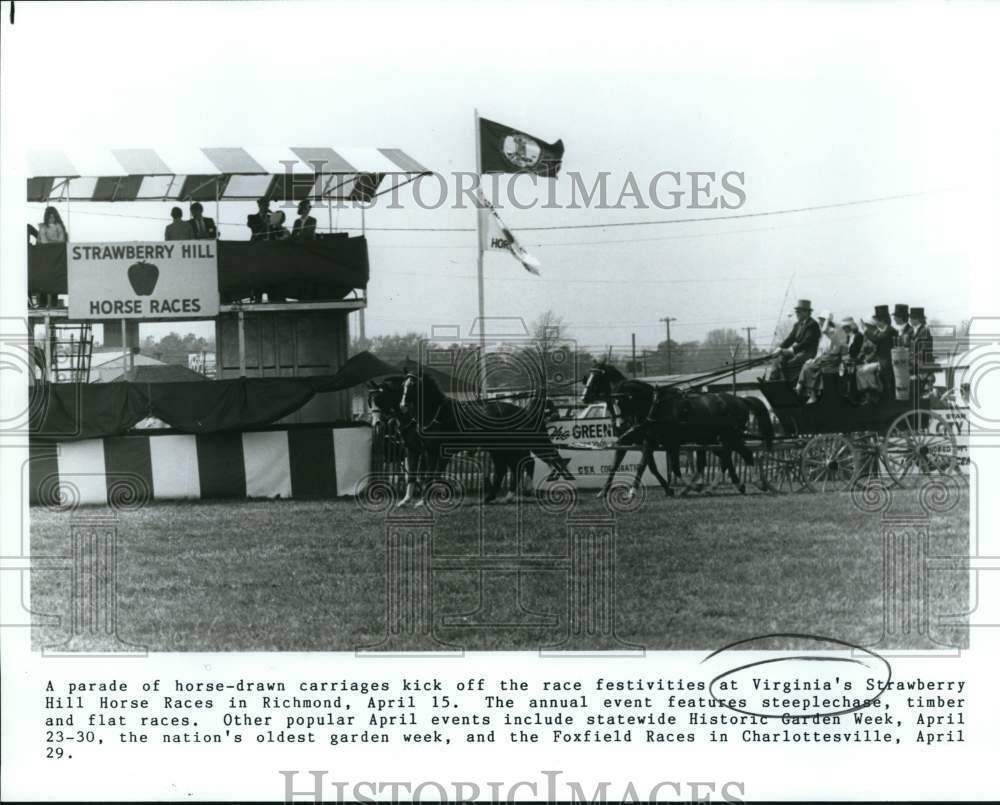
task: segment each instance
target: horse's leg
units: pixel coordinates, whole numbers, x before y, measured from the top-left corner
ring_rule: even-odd
[[[530,497],[534,495],[534,483],[535,461],[534,457],[530,451],[524,451],[521,455],[518,466],[518,478],[522,495]]]
[[[718,458],[719,462],[718,474],[712,482],[705,490],[705,494],[714,494],[720,485],[723,483],[724,475],[729,475],[730,479],[734,479],[731,457],[731,447],[728,442],[724,439],[720,448],[713,448],[712,453]]]
[[[749,466],[755,469],[757,477],[757,485],[760,490],[766,492],[773,491],[766,478],[764,471],[764,462],[757,462],[754,458],[753,453],[742,439],[737,444],[736,448],[740,455]]]
[[[701,492],[704,487],[704,473],[707,461],[706,452],[705,448],[699,448],[695,450],[696,462],[696,469],[694,475],[685,485],[682,495],[686,495],[688,492],[693,491]]]
[[[628,491],[627,496],[629,500],[635,497],[636,491],[640,485],[642,477],[651,462],[651,451],[647,449],[648,442],[644,441],[641,447],[641,452],[639,464],[631,486]]]
[[[509,477],[509,488],[500,503],[509,503],[514,497],[514,491],[517,485],[517,460],[515,455],[507,451],[500,451],[499,456],[499,461],[495,456],[494,461],[497,465],[497,471],[494,476],[495,481],[493,492],[494,499],[498,492],[504,479]]]
[[[422,457],[422,452],[411,448],[404,446],[403,459],[403,475],[405,483],[405,492],[404,496],[396,506],[403,507],[415,498],[417,490],[417,475]]]
[[[421,495],[415,504],[415,507],[422,507],[426,502],[427,496],[431,487],[436,480],[439,472],[443,475],[443,467],[440,444],[432,442],[425,445],[424,454],[424,480],[421,491]]]
[[[734,485],[741,494],[745,494],[746,490],[745,485],[739,477],[736,471],[733,459],[733,454],[734,450],[743,455],[741,448],[742,440],[730,436],[723,444],[723,450],[720,457],[723,463],[722,465]]]
[[[599,492],[597,497],[600,499],[606,496],[614,479],[615,475],[624,459],[628,449],[624,447],[616,448],[615,457],[604,486]]]
[[[648,451],[648,459],[644,456],[650,471],[659,483],[668,498],[673,496],[673,492],[668,481],[660,472],[655,460],[655,452],[654,447],[651,442],[647,442],[644,448],[644,454]],[[669,461],[669,451],[668,453],[668,463]],[[639,486],[637,482],[635,486]]]
[[[482,490],[484,503],[490,503],[494,501],[505,471],[505,463],[499,451],[489,451],[485,454],[488,455],[490,460],[492,473],[482,473]]]

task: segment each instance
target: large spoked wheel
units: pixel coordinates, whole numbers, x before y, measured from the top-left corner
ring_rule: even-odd
[[[821,434],[813,437],[803,448],[800,463],[801,477],[806,487],[812,492],[845,491],[850,489],[860,474],[859,452],[849,438],[841,434]]]
[[[907,478],[911,479],[933,474],[944,474],[956,472],[958,468],[958,449],[953,428],[947,420],[934,411],[910,411],[899,416],[890,425],[881,446],[882,461],[889,475],[896,484],[903,485]]]
[[[770,487],[780,493],[793,493],[802,489],[801,465],[798,459],[798,447],[794,444],[783,444],[779,442],[774,445],[773,450],[758,455],[758,459],[762,464],[763,473]]]

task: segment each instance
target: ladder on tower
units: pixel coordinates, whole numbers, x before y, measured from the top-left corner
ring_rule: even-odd
[[[92,328],[90,323],[53,322],[50,338],[51,371],[48,376],[54,383],[88,383],[90,379],[91,362],[93,346]]]

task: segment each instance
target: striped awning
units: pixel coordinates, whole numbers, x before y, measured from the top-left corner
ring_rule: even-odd
[[[399,148],[338,148],[324,147],[261,148],[221,147],[195,149],[129,148],[89,151],[74,149],[41,149],[28,152],[28,202],[47,202],[51,200],[93,201],[177,201],[252,200],[265,196],[277,201],[322,197],[348,201],[368,201],[379,193],[379,188],[386,176],[408,182],[429,171]]]

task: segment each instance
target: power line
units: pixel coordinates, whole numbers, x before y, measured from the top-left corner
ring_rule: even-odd
[[[635,227],[712,222],[794,214],[855,206],[875,204],[920,197],[948,191],[925,191],[822,204],[749,213],[736,213],[728,215],[704,216],[646,221],[610,222],[606,223],[540,226],[519,226],[517,231],[552,231]],[[462,232],[467,233],[477,231],[475,227],[382,227],[366,226],[364,231],[397,232]],[[82,214],[111,217],[152,220],[167,220],[156,216],[144,216],[81,210]],[[244,223],[228,222],[219,220],[218,226],[234,226],[244,227]],[[341,231],[361,231],[360,227],[346,227]]]

